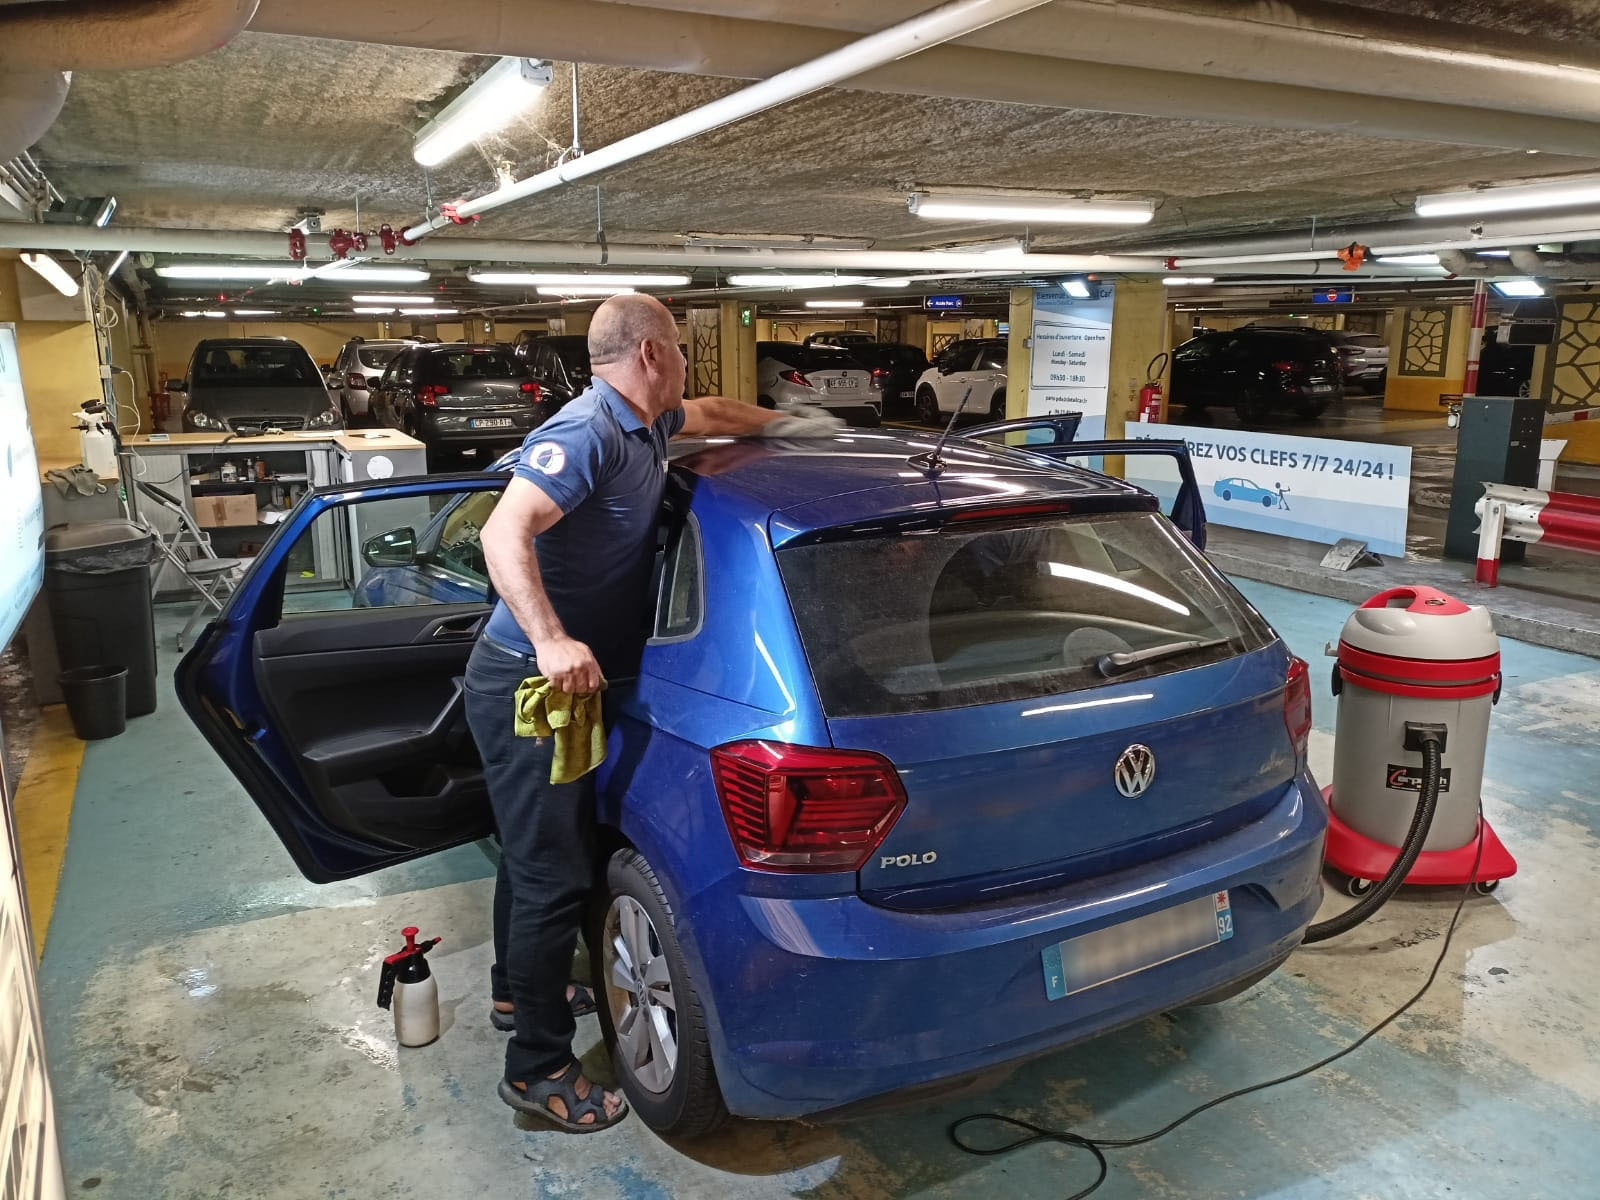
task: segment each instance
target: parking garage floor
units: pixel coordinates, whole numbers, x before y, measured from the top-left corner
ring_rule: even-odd
[[[49,924],[40,981],[70,1195],[255,1198],[500,1196],[667,1197],[1060,1197],[1094,1178],[1087,1155],[1052,1144],[993,1161],[964,1157],[945,1142],[944,1126],[958,1114],[991,1109],[1057,1127],[1120,1137],[1153,1129],[1208,1097],[1305,1065],[1350,1041],[1416,990],[1432,965],[1458,895],[1454,891],[1405,894],[1356,933],[1296,956],[1269,982],[1219,1007],[1176,1012],[1033,1063],[988,1092],[835,1125],[733,1123],[702,1144],[667,1145],[637,1121],[590,1139],[519,1126],[493,1093],[502,1045],[486,1021],[491,858],[477,845],[349,883],[318,887],[301,880],[266,825],[184,717],[168,689],[158,710],[116,739],[83,749],[48,716],[31,738],[22,802],[43,802],[52,789],[73,799],[65,857],[48,837],[24,849],[37,924]],[[1151,1145],[1114,1153],[1106,1198],[1568,1196],[1591,1194],[1600,1156],[1591,1134],[1600,1118],[1599,1046],[1589,1014],[1600,977],[1590,914],[1572,902],[1600,887],[1600,662],[1506,642],[1506,691],[1492,722],[1484,806],[1523,868],[1491,897],[1471,897],[1435,987],[1415,1011],[1351,1057],[1312,1077],[1220,1107]],[[434,958],[445,1032],[433,1046],[396,1053],[389,1014],[376,1008],[377,964],[407,923],[445,939]],[[1247,582],[1241,587],[1313,665],[1348,613],[1347,603]],[[1329,777],[1334,706],[1324,687],[1316,699],[1313,768]],[[586,1067],[608,1076],[593,1017],[579,1022]],[[170,681],[175,614],[162,614],[163,678]],[[1323,915],[1350,901],[1331,891]]]

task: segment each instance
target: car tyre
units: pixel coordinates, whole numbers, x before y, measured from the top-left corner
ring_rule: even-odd
[[[688,1139],[712,1133],[728,1116],[712,1060],[705,1015],[689,965],[677,939],[672,908],[649,862],[634,849],[624,847],[611,856],[591,911],[589,944],[598,1015],[616,1075],[632,1109],[656,1132]],[[676,1059],[663,1077],[654,1058],[663,1042],[649,1039],[650,1025],[639,1035],[645,1057],[635,1062],[618,1031],[636,1028],[638,1022],[659,1022],[675,1036]],[[670,1006],[656,1002],[642,1011],[638,1001],[641,985],[622,958],[625,951],[635,960],[642,940],[654,957],[644,971],[648,994],[671,1000]],[[665,970],[664,990],[652,968],[658,964]]]
[[[918,390],[916,398],[916,412],[919,423],[932,426],[938,425],[940,420],[940,412],[936,396],[932,388],[925,386]]]
[[[1326,401],[1309,403],[1303,406],[1298,410],[1301,417],[1310,420],[1314,420],[1320,418],[1329,406]]]
[[[1252,425],[1263,423],[1267,417],[1268,409],[1267,401],[1258,392],[1245,392],[1235,403],[1235,413],[1241,424]]]

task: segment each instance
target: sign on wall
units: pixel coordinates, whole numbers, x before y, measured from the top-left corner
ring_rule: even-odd
[[[1129,423],[1125,436],[1131,439],[1181,438],[1187,443],[1209,522],[1327,544],[1349,537],[1365,541],[1375,552],[1399,556],[1405,552],[1411,465],[1411,447],[1175,425]],[[1176,478],[1162,471],[1161,461],[1145,456],[1127,457],[1126,478],[1170,503],[1176,495]]]
[[[929,311],[951,311],[963,309],[963,297],[959,295],[930,295],[925,298],[925,309]]]
[[[1090,297],[1079,300],[1058,290],[1035,293],[1027,416],[1043,416],[1074,412],[1083,414],[1077,437],[1089,439],[1104,437],[1109,377],[1114,285],[1089,284]]]
[[[0,511],[8,515],[0,525],[0,647],[11,639],[42,583],[44,524],[39,470],[22,385],[15,325],[0,323]]]

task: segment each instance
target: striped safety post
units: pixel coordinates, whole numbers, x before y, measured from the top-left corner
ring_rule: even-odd
[[[1499,484],[1485,484],[1485,494],[1474,507],[1480,519],[1480,537],[1475,576],[1476,583],[1490,588],[1497,585],[1502,539],[1531,544],[1539,543],[1600,554],[1600,497],[1539,490]]]

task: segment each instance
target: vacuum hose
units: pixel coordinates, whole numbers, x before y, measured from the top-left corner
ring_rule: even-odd
[[[1408,742],[1415,740],[1423,759],[1423,774],[1420,794],[1411,825],[1399,854],[1386,875],[1356,904],[1326,921],[1309,925],[1304,938],[1304,944],[1314,944],[1345,933],[1362,923],[1380,908],[1401,885],[1418,858],[1426,841],[1437,806],[1441,781],[1443,727],[1407,723]]]

